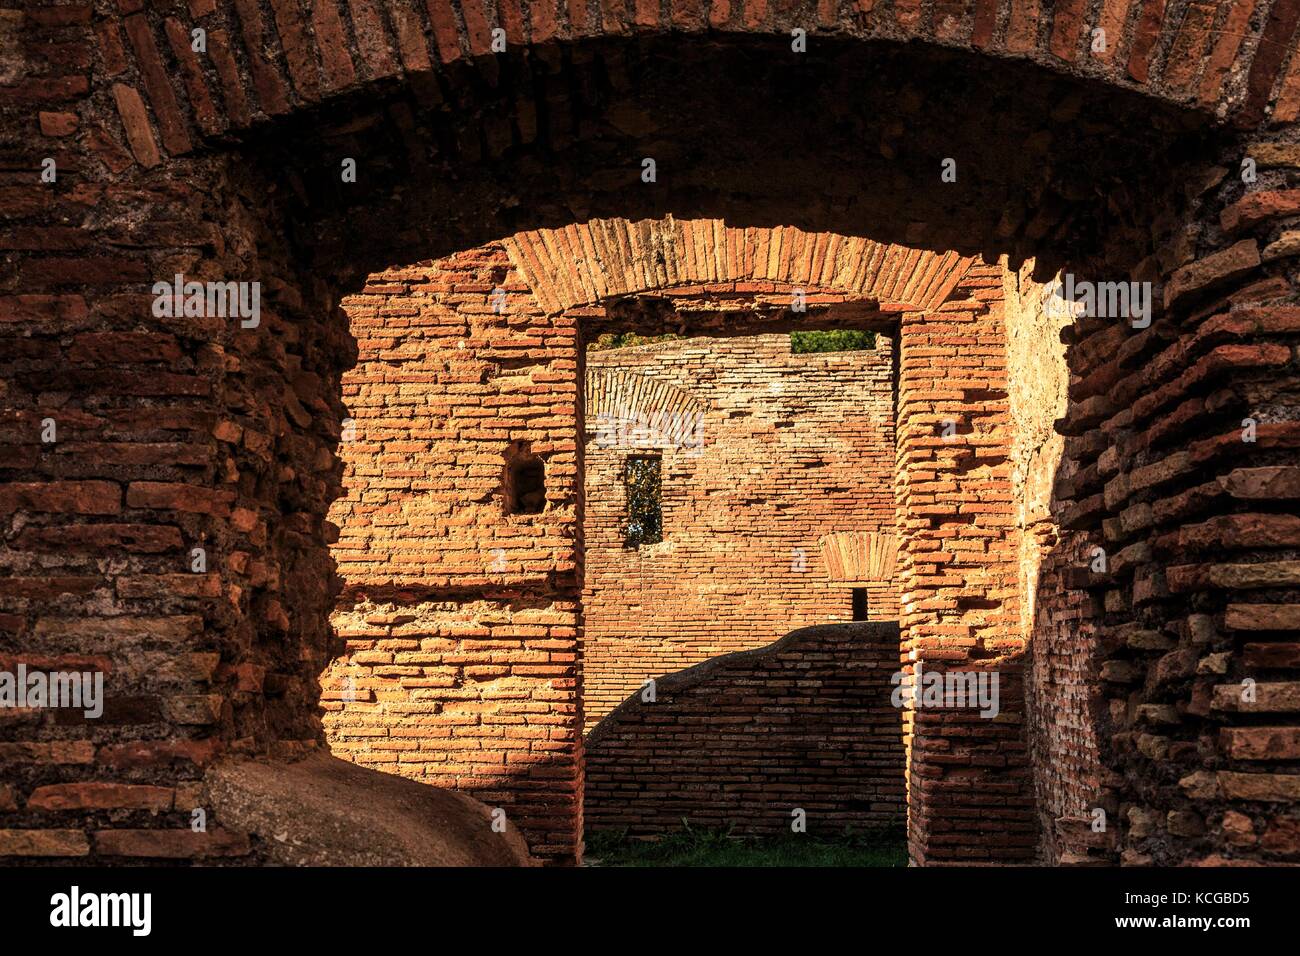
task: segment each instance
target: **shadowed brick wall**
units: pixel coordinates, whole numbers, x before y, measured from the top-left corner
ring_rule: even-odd
[[[878,336],[874,350],[792,355],[789,334],[688,339],[587,353],[584,543],[584,717],[588,730],[651,677],[659,677],[722,654],[766,645],[797,627],[852,619],[852,584],[829,579],[818,541],[822,535],[846,531],[893,532],[893,346],[887,335]],[[663,542],[632,547],[625,545],[626,495],[622,472],[630,455],[660,455]],[[650,427],[614,432],[618,422],[653,422],[660,413],[668,423],[678,413],[700,416],[698,429],[683,443]],[[891,580],[868,587],[869,619],[894,620],[897,616],[897,584]]]
[[[1101,705],[1098,656],[1094,623],[1102,611],[1084,587],[1090,580],[1093,551],[1084,534],[1060,528],[1054,517],[1058,491],[1069,488],[1078,471],[1078,462],[1064,455],[1065,439],[1053,426],[1067,412],[1069,376],[1062,330],[1071,320],[1065,309],[1049,310],[1051,286],[1035,279],[1033,260],[1002,273],[1008,349],[1008,387],[1014,435],[1010,461],[1019,550],[1020,631],[1028,647],[1026,720],[1027,740],[1031,750],[1044,861],[1055,863],[1087,863],[1089,846],[1104,845],[1105,838],[1092,832],[1093,816],[1104,777],[1098,728]]]
[[[654,703],[635,695],[609,715],[587,738],[586,815],[588,828],[651,835],[681,830],[684,821],[694,828],[720,828],[747,835],[790,834],[793,809],[805,810],[809,836],[825,838],[856,830],[900,826],[905,818],[903,750],[899,709],[891,705],[891,678],[898,668],[898,628],[894,622],[862,622],[801,628],[767,646],[714,658],[658,680]]]

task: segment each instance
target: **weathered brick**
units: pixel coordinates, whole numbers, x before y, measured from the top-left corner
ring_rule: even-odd
[[[163,482],[132,482],[127,489],[126,507],[225,516],[229,515],[235,497],[233,492],[214,490],[195,485]]]
[[[1300,682],[1282,682],[1278,683],[1259,683],[1251,685],[1222,685],[1214,688],[1214,707],[1219,710],[1234,712],[1279,712],[1300,711]],[[1254,699],[1247,699],[1248,692]]]
[[[199,740],[144,741],[102,746],[94,759],[98,763],[118,769],[164,767],[175,762],[187,763],[203,766],[209,763],[221,750],[219,741],[213,739]]]
[[[120,83],[115,83],[112,89],[117,108],[122,121],[126,137],[136,161],[146,168],[156,167],[162,160],[143,103],[136,88]]]
[[[116,829],[94,831],[94,852],[107,856],[158,859],[196,859],[246,856],[250,851],[246,835],[216,829],[206,832],[196,832],[189,830],[175,830]]]
[[[175,792],[171,788],[143,785],[86,782],[82,783],[49,785],[36,788],[29,797],[27,803],[28,808],[53,811],[99,809],[171,810]]]
[[[1217,774],[1219,786],[1224,795],[1231,799],[1271,802],[1294,802],[1300,799],[1300,775],[1289,775],[1262,773],[1248,773],[1221,771]]]
[[[42,135],[52,137],[62,137],[70,135],[76,131],[78,124],[78,118],[76,114],[63,112],[51,112],[41,111],[39,115],[39,124]]]
[[[1174,273],[1165,288],[1165,305],[1168,309],[1180,301],[1227,281],[1242,276],[1260,265],[1258,244],[1252,239],[1245,239],[1230,247],[1184,267]]]
[[[11,514],[17,511],[26,511],[91,515],[112,515],[120,512],[122,500],[121,487],[115,483],[102,481],[52,481],[41,483],[20,483],[0,484],[0,514]]]
[[[179,549],[183,542],[179,529],[171,526],[128,524],[96,524],[85,526],[55,526],[51,527],[29,526],[18,535],[14,546],[20,550],[29,550],[63,552],[70,551],[85,551],[96,553],[113,549],[120,549],[133,553],[160,553]]]
[[[1228,606],[1225,615],[1225,626],[1234,630],[1300,630],[1300,604],[1275,605],[1261,604],[1234,604]]]
[[[1290,727],[1253,727],[1249,728],[1226,728],[1221,733],[1222,744],[1231,758],[1241,760],[1283,760],[1300,758],[1300,728]]]
[[[1219,220],[1225,232],[1235,233],[1270,220],[1300,215],[1300,190],[1252,191],[1235,203],[1225,208]]]
[[[81,830],[64,829],[39,830],[35,829],[9,829],[0,831],[0,857],[83,857],[89,855],[90,845],[85,833]]]

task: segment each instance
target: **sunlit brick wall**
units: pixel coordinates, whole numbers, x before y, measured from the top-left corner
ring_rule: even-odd
[[[1023,657],[1025,639],[1019,628],[1018,541],[1009,457],[1013,438],[1008,389],[1008,362],[1001,271],[997,265],[977,264],[967,273],[948,303],[934,312],[905,314],[900,328],[898,426],[899,560],[903,634],[909,669],[990,671],[999,677],[999,713],[988,720],[972,709],[950,707],[918,708],[904,715],[909,753],[909,825],[913,858],[920,862],[1025,860],[1034,857],[1039,837],[1024,730]],[[963,835],[974,825],[981,831],[977,845]]]
[[[769,335],[699,338],[587,353],[588,387],[585,458],[584,717],[588,729],[650,678],[665,675],[718,655],[768,644],[798,627],[852,619],[852,583],[829,580],[818,543],[822,535],[846,531],[893,532],[893,346],[888,336],[878,336],[874,350],[792,355],[789,335]],[[623,471],[629,456],[661,455],[663,542],[628,548],[624,531],[627,513]],[[615,433],[608,424],[619,415],[652,422],[657,412],[700,414],[698,431],[682,440],[645,431]],[[871,620],[897,619],[897,587],[891,581],[869,587],[868,613]]]
[[[473,794],[520,826],[534,855],[559,863],[573,859],[581,823],[578,757],[577,597],[573,538],[576,518],[576,347],[573,321],[542,316],[499,246],[489,246],[431,264],[377,274],[343,304],[358,342],[359,364],[344,376],[343,391],[351,422],[340,445],[346,489],[329,514],[340,530],[333,552],[345,585],[332,623],[347,647],[323,680],[326,730],[334,753],[357,763]],[[506,514],[504,494],[508,450],[522,440],[545,464],[547,503],[541,514]]]

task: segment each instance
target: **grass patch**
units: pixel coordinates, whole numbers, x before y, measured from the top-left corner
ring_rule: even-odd
[[[803,354],[867,350],[875,348],[876,334],[872,331],[848,330],[827,330],[825,331],[795,331],[790,333],[791,349],[793,354]]]
[[[626,867],[901,867],[907,864],[906,841],[902,832],[876,832],[868,834],[847,834],[831,840],[803,834],[791,834],[778,837],[738,837],[721,830],[693,830],[688,828],[653,841],[628,838],[625,834],[604,832],[590,835],[587,840],[586,859],[590,865]]]

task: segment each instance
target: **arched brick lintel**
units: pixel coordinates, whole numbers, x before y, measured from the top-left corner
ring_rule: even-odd
[[[679,286],[744,280],[781,282],[794,288],[817,289],[876,301],[883,311],[925,311],[940,306],[974,261],[955,252],[938,253],[831,233],[810,233],[787,225],[768,228],[733,228],[718,219],[680,220],[670,216],[660,220],[598,219],[568,227],[521,232],[503,242],[511,259],[529,283],[543,310],[550,314],[611,299]]]
[[[805,2],[777,7],[760,0],[673,5],[668,21],[658,5],[592,6],[573,0],[538,0],[523,13],[517,5],[461,0],[458,16],[449,0],[379,0],[363,4],[317,3],[309,13],[294,4],[272,2],[270,16],[252,0],[193,0],[160,13],[133,3],[94,24],[100,51],[98,85],[108,88],[146,166],[158,163],[161,149],[172,156],[192,152],[201,141],[325,102],[337,94],[431,73],[493,54],[503,32],[508,49],[604,37],[702,34],[768,36],[788,45],[793,28],[818,36],[916,42],[1033,62],[1057,73],[1078,75],[1229,118],[1239,127],[1253,127],[1267,117],[1280,124],[1300,119],[1300,61],[1288,56],[1300,17],[1300,3],[1279,0],[1262,16],[1260,3],[1234,0],[1211,4],[1155,4],[1142,0],[1107,0],[1093,16],[1080,0],[1047,5],[990,0],[962,3],[897,0],[892,4]],[[200,28],[211,38],[211,55],[196,54],[191,37]],[[38,25],[59,15],[39,8],[27,15]]]

